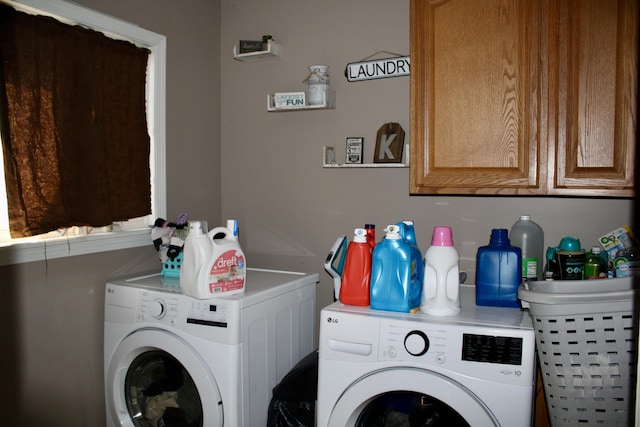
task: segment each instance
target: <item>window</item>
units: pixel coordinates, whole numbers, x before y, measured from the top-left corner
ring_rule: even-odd
[[[150,159],[152,198],[152,213],[149,217],[115,224],[112,231],[71,237],[67,235],[52,238],[51,234],[24,239],[7,240],[8,226],[6,216],[7,211],[4,181],[4,170],[0,171],[0,265],[10,264],[111,250],[129,247],[150,245],[149,228],[155,217],[166,216],[165,173],[164,157],[165,137],[165,78],[166,38],[128,23],[61,0],[0,0],[22,12],[51,16],[64,23],[79,25],[101,32],[112,38],[126,40],[151,51],[148,66],[147,91],[147,119],[151,141],[151,152]]]

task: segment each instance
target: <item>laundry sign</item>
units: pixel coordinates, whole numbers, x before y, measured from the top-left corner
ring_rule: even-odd
[[[396,57],[377,60],[371,60],[346,64],[345,75],[349,82],[395,77],[410,75],[410,56],[400,56]]]

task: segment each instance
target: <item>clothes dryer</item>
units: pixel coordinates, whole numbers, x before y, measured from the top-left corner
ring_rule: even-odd
[[[461,312],[456,316],[438,317],[418,312],[413,314],[381,311],[335,303],[321,310],[320,321],[317,426],[324,427],[407,425],[415,426],[529,427],[532,421],[535,384],[535,338],[529,315],[517,308],[475,306],[475,286],[461,285]]]
[[[181,294],[178,279],[162,277],[158,274],[107,282],[105,298],[104,362],[107,426],[155,427],[160,426],[219,427],[266,426],[268,408],[273,388],[299,360],[315,349],[316,289],[319,275],[254,269],[248,269],[245,293],[200,300]]]

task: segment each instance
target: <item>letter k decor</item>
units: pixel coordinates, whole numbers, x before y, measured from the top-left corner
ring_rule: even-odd
[[[402,163],[403,159],[403,153],[405,132],[399,123],[386,123],[381,126],[377,133],[376,145],[373,162],[375,163]]]

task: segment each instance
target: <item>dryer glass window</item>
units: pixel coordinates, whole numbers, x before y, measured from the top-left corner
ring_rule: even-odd
[[[369,402],[358,418],[356,427],[384,427],[388,426],[407,427],[421,427],[425,426],[436,427],[471,427],[468,423],[451,407],[437,399],[420,393],[405,391],[396,391],[379,395]]]
[[[203,414],[200,397],[192,378],[182,364],[169,354],[163,351],[157,350],[143,353],[136,357],[130,365],[125,380],[125,397],[130,416],[136,427],[153,427],[164,426],[187,427],[199,427],[203,425]]]

